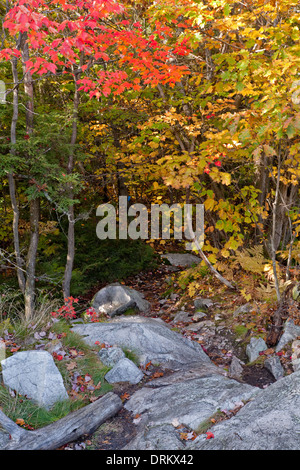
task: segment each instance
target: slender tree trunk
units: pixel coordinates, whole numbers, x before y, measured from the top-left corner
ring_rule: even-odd
[[[19,287],[22,293],[25,294],[25,280],[24,269],[22,268],[23,264],[20,252],[19,227],[19,208],[17,200],[15,180],[12,172],[8,176],[10,199],[13,212],[13,235],[14,247],[17,270],[17,275]],[[18,59],[14,56],[11,61],[12,65],[13,85],[13,113],[11,125],[11,144],[13,147],[16,143],[16,132],[18,117],[19,84],[17,67]],[[14,156],[15,152],[15,148],[11,148],[11,156]],[[20,45],[20,40],[18,40],[17,47],[18,49]]]
[[[25,301],[25,315],[26,319],[30,319],[34,313],[35,307],[35,287],[36,269],[37,253],[39,237],[39,229],[40,207],[40,199],[35,197],[30,203],[30,243],[27,256],[26,271]]]
[[[270,187],[270,176],[269,176],[273,161],[273,157],[267,156],[263,152],[260,157],[258,162],[256,162],[256,171],[255,169],[256,177],[258,182],[257,186],[260,191],[258,197],[260,207],[264,207]],[[257,234],[260,238],[263,234],[264,230],[267,230],[268,220],[263,219],[263,218],[260,214],[258,217],[259,224],[256,228]]]
[[[67,259],[65,269],[63,284],[63,294],[64,298],[70,297],[71,281],[74,262],[75,254],[75,226],[74,211],[74,207],[72,204],[68,209],[68,238],[67,255]],[[69,195],[72,196],[72,194]]]
[[[279,282],[277,273],[276,260],[276,238],[278,221],[277,216],[277,211],[279,200],[280,181],[281,159],[281,150],[279,145],[278,160],[277,175],[275,195],[273,206],[272,219],[272,232],[270,238],[270,248],[272,260],[273,271],[275,287],[277,299],[279,302],[281,298],[279,287]]]
[[[63,282],[63,294],[64,298],[70,297],[71,289],[71,281],[74,262],[75,254],[75,226],[74,205],[70,204],[68,211],[68,236],[67,257]],[[78,114],[80,97],[79,94],[77,81],[80,75],[80,70],[74,71],[75,91],[73,105],[73,113],[72,130],[70,150],[67,170],[68,174],[72,174],[74,166],[74,160],[75,146],[77,138],[78,126]],[[72,184],[68,184],[67,195],[69,199],[73,200],[74,196],[74,192]]]
[[[25,300],[25,315],[26,319],[30,319],[34,315],[35,297],[35,288],[36,266],[37,255],[39,236],[40,198],[35,198],[30,200],[30,242],[27,256],[26,269]],[[27,42],[27,34],[23,33],[21,42],[22,60],[24,79],[24,90],[27,98],[26,107],[26,131],[29,136],[33,134],[34,118],[34,99],[33,82],[31,74],[26,69],[26,63],[29,59],[29,50]]]

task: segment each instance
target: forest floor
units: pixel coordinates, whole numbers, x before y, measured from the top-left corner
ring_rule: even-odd
[[[179,289],[176,294],[166,296],[165,293],[170,285],[169,278],[181,270],[166,265],[162,265],[155,270],[138,274],[127,279],[124,284],[138,290],[151,304],[151,317],[159,317],[174,327],[173,321],[175,313],[183,309],[191,314],[195,314],[194,299],[189,297]],[[135,437],[136,427],[133,416],[123,408],[117,415],[106,422],[92,436],[88,435],[86,439],[63,447],[69,449],[120,450]],[[224,350],[217,335],[210,338],[206,345],[205,336],[200,343],[212,361],[217,365],[227,369],[233,355],[241,358],[241,350],[246,350],[242,340],[248,339],[252,331],[262,333],[265,329],[264,316],[251,313],[240,314],[235,323],[242,325],[247,325],[246,333],[240,342],[234,343],[237,349]],[[211,286],[212,280],[210,276],[207,286],[207,290],[205,294],[205,278],[201,295],[194,297],[209,298],[215,302],[215,306],[207,310],[206,320],[214,321],[216,313],[220,312],[230,320],[228,324],[228,332],[233,327],[232,318],[232,311],[246,303],[245,299],[238,293],[225,288],[216,279],[215,286]],[[265,388],[276,380],[263,366],[263,361],[248,365],[244,369],[242,381],[256,387]],[[114,389],[124,402],[142,385],[119,384]],[[167,371],[162,371],[157,367],[150,365],[142,384],[160,375],[166,375]],[[176,330],[193,340],[193,333],[185,328],[189,325],[185,323],[175,323]],[[281,358],[283,366],[288,374],[292,372],[290,360],[290,352],[286,351],[285,357]],[[89,301],[102,286],[98,285],[84,300]],[[269,310],[269,320],[274,310]]]

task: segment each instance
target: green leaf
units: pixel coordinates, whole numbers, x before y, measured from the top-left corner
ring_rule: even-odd
[[[225,223],[224,228],[225,232],[232,232],[233,230],[233,226],[231,221],[225,221]]]
[[[224,184],[228,186],[231,182],[231,175],[228,173],[222,173],[221,176],[222,184]]]
[[[264,144],[263,147],[264,151],[266,156],[271,156],[276,155],[276,152],[274,148],[266,144]]]
[[[215,226],[215,228],[219,230],[223,230],[224,228],[224,221],[222,220],[218,220]]]
[[[226,17],[230,15],[231,9],[230,5],[228,4],[226,4],[224,8],[224,14]]]
[[[241,70],[246,70],[249,66],[249,60],[244,60],[240,62],[237,66],[237,68],[239,68]]]
[[[243,90],[245,86],[244,83],[240,82],[237,82],[236,86],[236,90],[238,91],[242,91]]]
[[[291,124],[289,124],[286,130],[286,132],[288,136],[290,139],[293,138],[296,133],[297,132],[295,127]]]
[[[246,142],[247,141],[251,140],[251,134],[249,130],[248,129],[244,129],[239,135],[239,138],[242,143]]]

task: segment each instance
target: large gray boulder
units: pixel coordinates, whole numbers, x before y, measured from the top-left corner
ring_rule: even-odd
[[[258,389],[247,384],[243,384],[219,374],[212,373],[204,376],[195,377],[188,380],[186,375],[181,381],[178,375],[177,383],[173,377],[167,386],[169,378],[155,383],[141,389],[134,393],[130,399],[125,403],[125,408],[133,413],[133,415],[140,414],[143,416],[143,427],[171,424],[174,420],[196,431],[203,422],[211,417],[219,410],[225,409],[228,410],[234,409],[239,403],[241,406],[243,401],[247,401],[254,397]]]
[[[19,352],[1,361],[3,382],[5,386],[15,391],[21,395],[25,395],[42,407],[49,409],[58,401],[68,400],[68,395],[64,385],[62,377],[50,353],[46,351],[36,351],[32,350]]]
[[[180,440],[179,433],[173,425],[167,424],[163,424],[150,427],[146,427],[142,432],[138,432],[137,436],[126,446],[122,450],[166,450],[185,450],[185,446],[184,441]]]
[[[151,307],[149,302],[145,300],[143,295],[134,289],[117,283],[106,286],[97,292],[92,301],[92,306],[95,310],[108,315],[112,317],[116,315],[120,315],[124,313],[129,309],[135,308],[141,312],[148,313]]]
[[[10,436],[8,432],[4,430],[0,427],[0,450],[4,449],[9,443],[10,440]]]
[[[136,392],[124,406],[133,413],[142,413],[136,437],[123,450],[153,450],[166,449],[169,444],[171,450],[182,450],[183,446],[174,428],[178,423],[190,426],[194,429],[203,421],[209,422],[215,410],[227,411],[244,404],[238,401],[242,400],[245,404],[229,419],[225,419],[210,428],[214,438],[207,439],[205,433],[200,433],[195,440],[185,442],[184,451],[203,450],[299,450],[300,420],[300,371],[282,378],[265,389],[247,386],[221,376],[213,375],[187,381],[186,378],[176,384],[167,385],[169,378],[157,381],[157,388],[144,388]]]
[[[163,320],[136,316],[137,317],[118,317],[108,322],[92,323],[74,326],[71,330],[82,336],[85,341],[90,345],[94,345],[97,340],[101,343],[106,343],[112,346],[116,345],[130,350],[136,354],[140,365],[145,365],[150,361],[154,364],[161,364],[166,367],[172,368],[181,367],[192,363],[203,364],[203,366],[212,364],[209,358],[198,343],[194,342],[171,330]]]
[[[300,371],[287,376],[272,384],[267,388],[258,392],[253,400],[247,404],[233,417],[214,426],[211,430],[214,435],[214,439],[206,440],[204,436],[200,436],[189,445],[189,449],[202,450],[299,450],[300,418]]]

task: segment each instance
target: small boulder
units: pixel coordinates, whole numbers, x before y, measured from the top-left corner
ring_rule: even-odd
[[[297,338],[300,334],[300,327],[299,325],[295,325],[294,321],[292,319],[288,319],[285,324],[284,327],[284,331],[276,347],[276,352],[277,352],[284,348],[284,347],[288,342],[292,341]]]
[[[178,367],[180,368],[192,363],[201,363],[205,364],[212,363],[199,344],[170,329],[166,323],[160,319],[141,317],[119,317],[106,322],[93,323],[82,325],[76,325],[71,330],[84,337],[84,341],[90,345],[94,345],[96,341],[103,343],[111,344],[132,350],[138,359],[140,364],[145,365],[150,361],[154,364],[157,363],[169,368]]]
[[[161,257],[167,259],[170,263],[172,266],[179,267],[192,267],[193,265],[197,265],[201,262],[200,258],[190,253],[180,254],[182,253],[169,253],[167,254],[161,255]]]
[[[206,313],[201,311],[198,311],[193,315],[192,320],[196,322],[205,318],[207,315]]]
[[[232,358],[231,365],[230,363],[228,374],[229,372],[229,377],[236,379],[240,379],[242,378],[243,370],[243,362],[240,360],[235,356],[233,356]]]
[[[125,358],[125,354],[121,348],[114,346],[116,347],[103,348],[100,350],[98,354],[101,361],[105,366],[109,367],[113,367],[119,361],[124,358]]]
[[[196,309],[206,309],[211,307],[215,303],[210,299],[203,299],[199,298],[194,300],[194,305]]]
[[[284,375],[284,370],[281,364],[280,360],[278,356],[271,356],[266,359],[264,363],[264,367],[271,373],[276,380],[281,379]]]
[[[106,286],[97,292],[92,301],[92,306],[95,310],[108,315],[111,317],[125,313],[129,309],[135,308],[141,312],[148,313],[150,310],[150,303],[146,300],[144,298],[142,294],[135,290],[117,283]]]
[[[300,368],[300,340],[294,340],[292,343],[292,358],[291,356],[294,371],[298,371]]]
[[[191,318],[189,317],[189,313],[184,311],[179,311],[175,316],[173,320],[174,323],[182,322],[187,323],[191,321]]]
[[[258,338],[252,337],[254,338],[251,338],[250,342],[247,346],[246,351],[247,357],[248,355],[249,362],[253,362],[255,360],[259,357],[259,353],[267,349],[269,349],[268,348],[265,342],[261,337],[256,337]]]
[[[205,321],[202,321],[190,324],[186,329],[186,330],[191,331],[205,331],[211,334],[215,334],[215,324],[213,321],[207,320],[203,320]]]
[[[251,303],[247,303],[239,307],[235,310],[234,309],[233,316],[234,318],[241,314],[245,313],[249,313],[250,312],[254,309],[253,305]]]
[[[124,358],[119,360],[111,370],[105,375],[105,379],[110,383],[128,382],[132,384],[136,384],[141,381],[144,376],[143,372],[130,360],[128,358]]]

